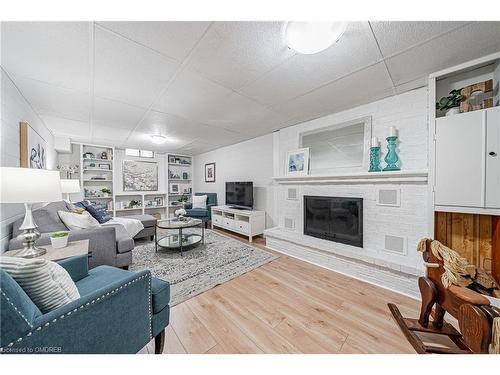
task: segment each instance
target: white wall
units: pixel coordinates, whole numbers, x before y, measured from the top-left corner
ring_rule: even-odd
[[[225,201],[225,181],[252,181],[254,188],[254,205],[256,210],[266,210],[266,229],[276,225],[276,219],[274,211],[274,183],[272,179],[273,173],[273,133],[205,153],[194,157],[194,180],[193,184],[194,192],[203,192],[218,193],[218,204],[223,205]],[[216,162],[216,183],[205,183],[204,178],[205,164]]]
[[[36,114],[9,77],[2,69],[1,74],[1,109],[0,113],[1,121],[0,142],[1,146],[0,155],[0,165],[7,167],[20,167],[20,146],[19,123],[23,121],[28,122],[33,129],[47,142],[47,169],[55,169],[56,165],[56,153],[54,149],[54,138],[52,134]],[[18,205],[6,204],[0,206],[0,251],[5,251],[11,232],[11,223],[24,214],[24,207],[20,204]]]
[[[278,185],[276,189],[276,204],[275,208],[278,227],[284,228],[285,218],[295,220],[295,228],[293,232],[297,235],[303,235],[303,195],[312,195],[352,197],[361,197],[364,201],[363,213],[364,217],[364,249],[328,241],[324,241],[329,251],[363,261],[381,265],[388,264],[393,269],[409,272],[419,271],[422,267],[422,259],[415,249],[419,239],[428,235],[428,222],[427,183],[420,183],[354,184],[329,184],[307,185],[294,184],[288,185]],[[390,126],[395,126],[399,132],[399,154],[403,170],[428,169],[427,88],[421,88],[409,92],[283,129],[275,134],[275,160],[274,171],[275,175],[284,175],[286,152],[299,147],[300,133],[368,116],[372,117],[372,136],[377,136],[381,142],[383,158],[387,149],[385,139],[388,135]],[[391,207],[376,205],[377,193],[379,188],[388,189],[398,189],[401,193],[401,207]],[[407,254],[402,255],[389,252],[384,248],[385,235],[404,237],[407,241]],[[287,188],[296,188],[300,199],[294,200],[287,199]]]

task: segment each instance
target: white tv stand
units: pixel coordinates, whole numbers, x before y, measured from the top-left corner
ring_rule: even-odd
[[[228,206],[215,206],[211,208],[211,213],[212,217],[211,224],[212,229],[215,227],[220,227],[249,237],[249,242],[252,242],[253,236],[263,234],[265,227],[265,211],[249,210],[243,210],[231,208]]]

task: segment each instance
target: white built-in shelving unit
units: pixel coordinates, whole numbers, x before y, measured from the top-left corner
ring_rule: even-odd
[[[168,169],[167,174],[168,178],[167,182],[168,190],[167,208],[169,217],[173,216],[174,211],[184,206],[178,200],[185,195],[188,199],[188,203],[191,199],[192,191],[192,179],[193,171],[192,167],[193,159],[191,156],[174,154],[167,154],[167,161]]]

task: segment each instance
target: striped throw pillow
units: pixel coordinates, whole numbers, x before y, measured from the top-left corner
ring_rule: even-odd
[[[10,275],[22,288],[42,313],[47,313],[81,297],[80,296],[77,287],[66,270],[58,264],[54,262],[42,259],[28,259],[17,257],[2,256],[0,259],[0,267]]]

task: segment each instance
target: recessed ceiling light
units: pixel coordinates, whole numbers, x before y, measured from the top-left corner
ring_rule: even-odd
[[[162,135],[151,135],[151,141],[156,144],[162,144],[166,142],[167,141],[167,137]]]
[[[287,22],[285,29],[285,39],[288,46],[292,49],[303,54],[312,54],[320,52],[326,49],[339,40],[343,34],[347,26],[347,22]]]

